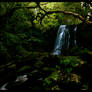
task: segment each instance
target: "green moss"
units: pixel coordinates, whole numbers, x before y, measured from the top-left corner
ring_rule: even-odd
[[[54,68],[45,67],[41,70],[46,71],[51,71],[53,72],[57,69]]]
[[[88,84],[84,84],[81,89],[82,90],[88,90]]]
[[[30,69],[31,69],[31,66],[24,66],[17,71],[20,72]]]
[[[0,68],[0,72],[3,72],[4,70],[4,68],[2,68],[1,70]]]
[[[37,61],[34,65],[34,67],[39,68],[42,66],[43,66],[43,62],[39,61]]]
[[[8,67],[9,68],[16,68],[16,64],[13,64]]]
[[[60,64],[62,64],[66,66],[67,65],[69,65],[73,67],[77,67],[80,63],[80,61],[79,57],[73,56],[67,56],[65,57],[64,57],[60,60]]]
[[[52,87],[51,90],[61,90],[58,85],[56,85]]]

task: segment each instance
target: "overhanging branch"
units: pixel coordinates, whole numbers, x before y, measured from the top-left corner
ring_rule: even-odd
[[[0,16],[0,18],[4,17],[8,15],[10,16],[8,17],[11,17],[14,11],[18,9],[25,8],[29,9],[33,9],[38,7],[40,10],[44,11],[44,15],[42,12],[42,16],[38,16],[39,14],[38,12],[37,18],[38,17],[40,17],[40,24],[46,15],[47,17],[49,14],[58,13],[62,13],[66,15],[71,15],[75,17],[88,24],[92,24],[92,21],[88,21],[88,20],[84,18],[80,15],[79,14],[67,11],[46,11],[40,6],[40,2],[36,2],[36,6],[28,7],[16,7],[9,10],[9,12],[6,12],[5,15]]]
[[[41,20],[47,15],[55,13],[62,13],[66,15],[71,15],[75,17],[80,19],[82,21],[88,24],[92,24],[92,21],[88,21],[88,20],[84,18],[80,15],[79,14],[67,11],[50,11],[46,12],[42,17]]]

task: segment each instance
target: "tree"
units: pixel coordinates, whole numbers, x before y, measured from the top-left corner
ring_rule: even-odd
[[[8,6],[6,7],[4,5],[3,12],[2,10],[0,16],[2,20],[2,17],[4,17],[8,16],[10,18],[15,10],[22,8],[21,9],[27,8],[28,9],[33,9],[34,12],[37,12],[35,19],[37,20],[39,19],[40,24],[46,15],[49,19],[49,17],[48,15],[49,15],[53,13],[60,13],[58,14],[62,13],[66,15],[71,15],[77,18],[86,23],[91,24],[92,24],[92,22],[87,19],[87,17],[84,17],[88,15],[88,11],[91,11],[92,13],[92,9],[89,7],[91,7],[91,3],[90,2],[88,3],[83,2],[83,6],[81,3],[82,2],[76,2],[78,3],[74,2],[58,2],[60,3],[56,2],[34,2],[30,3],[5,3],[2,4],[1,2],[0,6],[1,4],[1,8],[3,4],[5,4]],[[5,13],[5,8],[6,8],[6,12]],[[84,8],[85,6],[85,10]]]

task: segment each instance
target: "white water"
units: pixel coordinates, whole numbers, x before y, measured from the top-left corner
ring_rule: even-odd
[[[61,54],[61,52],[62,48],[65,43],[66,37],[65,39],[66,35],[67,33],[68,35],[69,36],[67,42],[68,42],[67,45],[67,49],[69,46],[69,39],[70,37],[68,29],[66,26],[67,25],[61,25],[59,28],[57,35],[54,49],[53,54],[53,55],[57,55]]]
[[[53,51],[53,55],[60,55],[62,52],[63,47],[67,49],[69,49],[70,43],[70,35],[69,28],[65,25],[60,25],[59,29],[57,33],[55,44],[54,50]],[[76,44],[76,35],[77,25],[73,30],[74,34],[74,37],[73,42],[75,46]],[[72,31],[71,29],[70,31]]]

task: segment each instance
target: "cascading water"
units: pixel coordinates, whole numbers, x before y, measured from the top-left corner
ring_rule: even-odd
[[[57,35],[54,49],[53,54],[54,55],[60,55],[63,47],[64,45],[64,48],[69,49],[70,43],[70,35],[69,28],[65,25],[60,25]],[[76,44],[76,35],[77,25],[73,30],[74,36],[74,40],[73,38],[74,47]]]
[[[53,55],[57,55],[61,54],[61,51],[64,44],[68,44],[66,45],[68,49],[69,47],[69,41],[70,37],[69,30],[66,25],[61,25],[59,28],[57,35],[54,49],[53,54]]]

